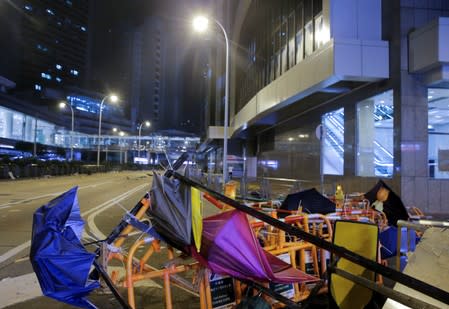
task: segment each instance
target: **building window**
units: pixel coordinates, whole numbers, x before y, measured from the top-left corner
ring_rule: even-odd
[[[43,51],[43,52],[47,52],[48,50],[49,49],[45,46],[41,44],[37,44],[36,47],[37,49]]]
[[[324,45],[330,39],[329,36],[329,32],[325,29],[324,25],[324,21],[323,14],[319,14],[319,15],[315,17],[315,49],[317,49]]]
[[[42,86],[38,84],[35,84],[35,87],[34,87],[36,91],[41,91],[42,90]]]
[[[337,110],[327,113],[322,116],[321,131],[321,158],[322,162],[321,163],[322,173],[329,175],[344,175],[344,108],[342,108]]]
[[[77,76],[78,76],[79,72],[77,70],[73,69],[71,69],[70,72],[72,75]]]
[[[356,150],[357,148],[356,159],[356,174],[359,176],[393,177],[393,120],[394,118],[393,91],[391,90],[359,102],[357,106]]]
[[[42,72],[41,75],[42,78],[50,80],[52,79],[51,75],[47,73]]]
[[[313,25],[312,21],[311,21],[306,24],[304,29],[305,31],[304,46],[305,44],[305,56],[311,55],[313,51]]]
[[[24,6],[25,10],[30,11],[34,10],[33,9],[31,5],[28,4]]]
[[[60,83],[61,81],[62,83],[62,79],[60,77],[56,77],[55,80]]]
[[[49,15],[53,15],[54,17],[55,13],[50,9],[46,9],[46,11]]]
[[[428,91],[428,153],[429,177],[440,179],[449,179],[449,108],[449,89],[429,88]]]
[[[56,64],[56,69],[58,70],[62,70],[62,66],[60,64]]]

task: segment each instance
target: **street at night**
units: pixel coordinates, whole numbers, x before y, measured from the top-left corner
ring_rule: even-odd
[[[0,207],[0,308],[74,308],[258,309],[281,308],[346,309],[449,308],[449,250],[449,203],[449,0],[75,0],[0,0]]]

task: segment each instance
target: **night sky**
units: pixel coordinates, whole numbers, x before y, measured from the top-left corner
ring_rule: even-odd
[[[142,0],[95,0],[94,19],[91,28],[94,40],[92,54],[92,72],[90,72],[90,83],[92,88],[96,88],[106,93],[112,91],[126,93],[126,86],[129,82],[131,72],[129,63],[125,61],[126,45],[122,43],[133,30],[143,23],[147,16],[155,15],[165,17],[169,22],[171,31],[175,32],[176,37],[186,41],[181,43],[186,49],[186,62],[182,67],[181,73],[186,82],[183,86],[183,90],[179,100],[183,118],[181,122],[191,122],[194,126],[188,131],[199,131],[202,119],[198,112],[198,108],[192,108],[192,106],[201,102],[202,91],[204,87],[198,85],[204,69],[204,61],[198,61],[203,57],[199,48],[204,41],[196,37],[191,28],[191,18],[197,11],[205,11],[205,1],[185,0],[181,1],[177,0],[154,1]],[[190,81],[197,81],[193,86]]]

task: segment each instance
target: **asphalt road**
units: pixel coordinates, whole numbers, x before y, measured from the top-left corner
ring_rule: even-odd
[[[130,210],[150,188],[152,178],[150,172],[117,172],[113,173],[48,178],[8,181],[0,181],[0,308],[74,308],[72,307],[43,297],[35,277],[28,258],[30,244],[33,212],[39,207],[45,204],[55,197],[75,186],[78,186],[78,197],[82,216],[86,222],[84,240],[103,239],[117,224],[123,216],[126,210]],[[162,283],[157,280],[148,282],[138,289],[136,301],[138,308],[164,308]],[[174,308],[199,308],[198,297],[174,287],[173,293]],[[101,289],[92,294],[91,300],[100,308],[118,308],[118,305],[107,291]],[[156,258],[153,263],[158,264],[163,263],[163,258]]]

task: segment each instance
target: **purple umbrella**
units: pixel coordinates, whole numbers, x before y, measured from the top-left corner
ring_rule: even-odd
[[[229,275],[237,278],[261,281],[272,281],[278,283],[309,282],[319,280],[318,278],[308,275],[264,250],[260,245],[251,228],[246,215],[242,212],[235,210],[222,213],[203,219],[203,231],[201,249],[200,254],[196,253],[196,248],[192,247],[191,253],[198,261],[210,269],[215,273]]]

